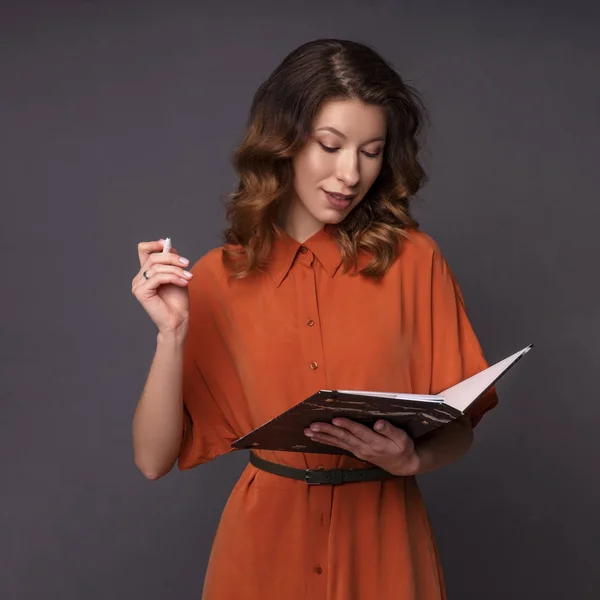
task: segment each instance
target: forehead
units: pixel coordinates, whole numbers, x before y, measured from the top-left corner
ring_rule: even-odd
[[[329,127],[334,128],[349,138],[370,138],[385,135],[387,126],[385,109],[379,106],[371,105],[355,99],[348,100],[331,100],[324,103],[314,121],[314,129]]]

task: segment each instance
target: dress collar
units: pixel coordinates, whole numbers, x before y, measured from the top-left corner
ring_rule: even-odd
[[[298,254],[303,247],[311,251],[330,277],[334,276],[342,262],[342,257],[334,236],[335,226],[326,225],[301,244],[295,240],[282,228],[277,228],[277,233],[272,248],[268,266],[268,270],[276,286],[279,287],[291,268]]]

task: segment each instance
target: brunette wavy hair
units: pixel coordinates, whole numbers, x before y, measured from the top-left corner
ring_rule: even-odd
[[[418,158],[426,112],[421,98],[378,53],[366,45],[346,40],[322,39],[304,44],[290,53],[258,89],[252,103],[245,137],[233,155],[233,165],[239,178],[237,191],[229,196],[226,206],[226,215],[229,226],[224,233],[223,262],[233,277],[243,277],[266,265],[278,229],[277,216],[281,203],[286,201],[293,189],[292,159],[305,144],[311,134],[314,120],[324,102],[332,100],[355,99],[385,108],[387,116],[387,132],[381,172],[364,198],[334,230],[345,271],[357,269],[359,252],[366,251],[371,255],[370,263],[359,272],[366,276],[381,277],[394,262],[407,229],[419,227],[409,210],[410,200],[426,181],[426,174]]]

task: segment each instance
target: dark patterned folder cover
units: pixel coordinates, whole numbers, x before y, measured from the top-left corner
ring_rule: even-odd
[[[320,390],[308,398],[234,442],[231,446],[236,449],[257,449],[329,454],[350,454],[344,450],[316,442],[305,436],[304,430],[315,422],[330,422],[336,417],[346,417],[372,428],[378,419],[385,419],[406,432],[414,439],[454,420],[465,414],[467,408],[475,402],[532,348],[532,343],[521,350],[436,395],[426,395],[367,392],[360,393],[356,390]]]
[[[377,420],[383,419],[404,430],[412,437],[416,438],[461,416],[461,412],[444,403],[441,397],[432,396],[425,400],[369,396],[329,390],[321,390],[270,421],[235,441],[231,447],[238,449],[259,449],[328,454],[350,454],[342,449],[318,443],[306,437],[303,430],[315,422],[331,422],[334,417],[346,417],[373,428]]]

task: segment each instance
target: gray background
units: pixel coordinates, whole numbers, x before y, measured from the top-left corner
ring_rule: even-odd
[[[224,218],[220,198],[234,187],[229,153],[240,139],[253,91],[289,50],[306,41],[321,36],[345,37],[372,44],[424,93],[433,121],[424,158],[432,181],[422,192],[417,216],[442,247],[462,287],[471,317],[489,360],[496,360],[532,341],[537,347],[499,386],[502,404],[481,423],[473,451],[459,463],[420,479],[441,551],[450,600],[584,599],[599,598],[600,570],[597,566],[600,490],[597,465],[599,404],[597,379],[599,334],[598,225],[600,214],[597,188],[600,90],[600,12],[591,2],[221,2],[216,6],[168,1],[160,2],[3,2],[1,18],[0,198],[2,203],[0,248],[2,258],[0,454],[0,597],[4,599],[199,599],[212,537],[223,505],[246,460],[243,455],[225,457],[185,474],[175,471],[157,482],[149,482],[133,467],[130,420],[154,352],[155,328],[129,291],[137,268],[136,242],[170,235],[180,253],[194,261],[218,242]]]

